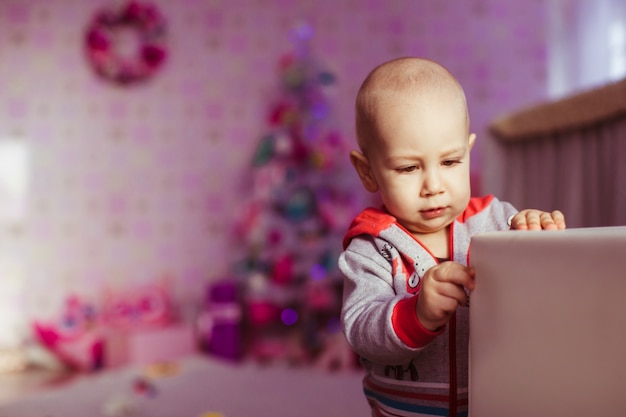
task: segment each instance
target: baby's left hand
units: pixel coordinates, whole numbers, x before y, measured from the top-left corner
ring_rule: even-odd
[[[561,230],[566,228],[564,216],[561,211],[557,210],[550,212],[546,212],[534,209],[526,209],[517,213],[511,220],[511,229],[522,230]]]

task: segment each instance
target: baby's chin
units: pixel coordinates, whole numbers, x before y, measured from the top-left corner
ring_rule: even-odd
[[[448,229],[452,221],[443,221],[439,223],[434,222],[430,222],[425,224],[420,222],[420,223],[401,223],[408,231],[415,235],[427,235],[439,233],[444,232]]]

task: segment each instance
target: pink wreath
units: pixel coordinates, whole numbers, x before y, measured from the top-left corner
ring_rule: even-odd
[[[154,5],[135,1],[131,1],[116,10],[102,10],[95,15],[86,33],[85,44],[87,56],[95,72],[106,79],[121,84],[127,84],[144,80],[152,76],[165,62],[167,54],[165,43],[166,24],[161,14]],[[115,41],[117,32],[125,29],[132,29],[137,35],[137,50],[129,54],[123,54]]]

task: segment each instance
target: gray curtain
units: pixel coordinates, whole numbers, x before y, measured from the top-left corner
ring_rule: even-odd
[[[487,170],[484,174],[498,176],[498,197],[511,202],[518,208],[536,208],[544,210],[560,209],[565,213],[568,227],[592,227],[626,225],[626,96],[623,89],[626,84],[622,82],[577,96],[529,109],[496,121],[491,127],[498,151],[499,163],[497,172]]]

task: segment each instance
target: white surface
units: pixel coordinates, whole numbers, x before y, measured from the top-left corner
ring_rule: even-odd
[[[368,416],[370,412],[361,388],[362,373],[358,371],[346,373],[331,373],[319,370],[300,368],[264,367],[253,364],[233,364],[217,361],[204,357],[193,357],[180,361],[180,373],[174,376],[157,378],[153,382],[156,388],[156,396],[138,395],[134,390],[134,382],[144,368],[138,367],[106,372],[75,381],[64,387],[32,395],[17,402],[0,406],[0,417],[90,417],[105,416],[105,408],[121,400],[134,406],[135,411],[127,416],[156,417],[199,417],[208,412],[220,413],[225,417],[349,417]]]
[[[471,297],[470,332],[470,417],[624,416],[626,412],[626,397],[623,393],[626,379],[626,227],[604,228],[572,229],[556,232],[528,232],[514,231],[485,234],[472,239],[471,261],[476,270],[477,286]]]

